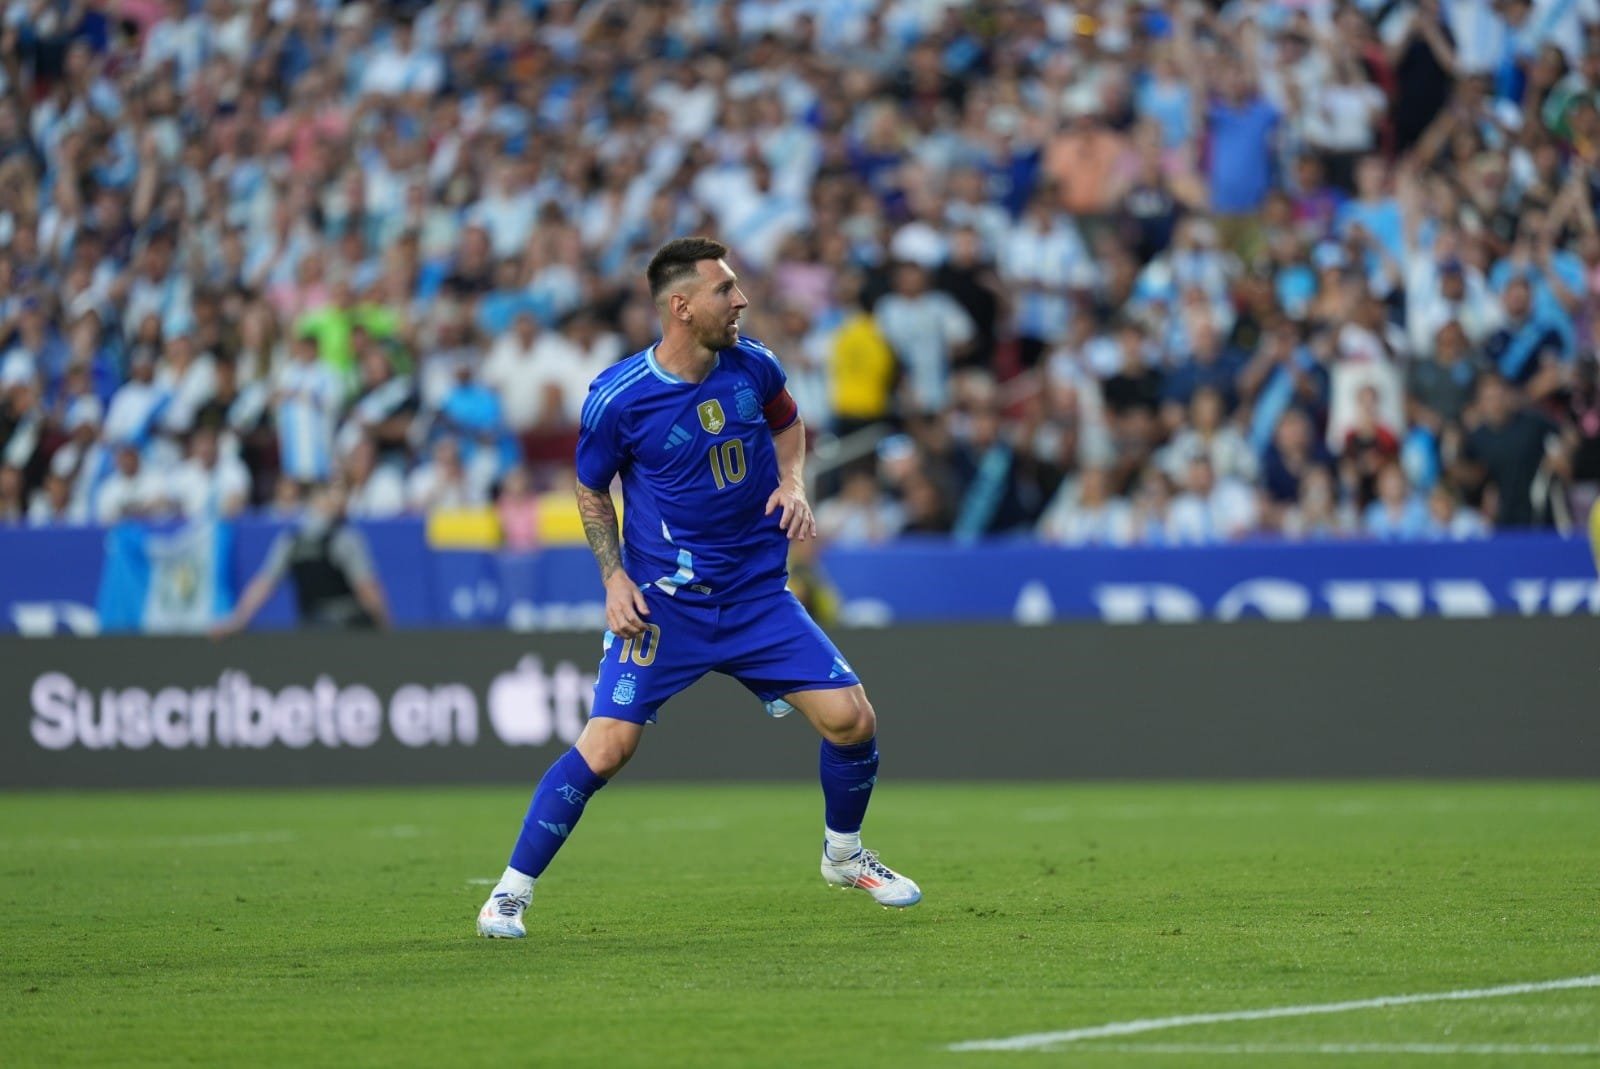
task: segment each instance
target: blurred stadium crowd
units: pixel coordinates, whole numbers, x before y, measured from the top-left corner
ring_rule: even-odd
[[[341,478],[357,517],[512,501],[567,482],[579,405],[594,373],[655,338],[641,266],[666,238],[704,232],[732,243],[753,306],[747,329],[781,354],[807,423],[846,460],[825,475],[818,519],[834,540],[1028,531],[1065,543],[1197,543],[1272,533],[1292,537],[1467,538],[1498,528],[1571,524],[1600,484],[1600,230],[1600,5],[1594,0],[1230,0],[1088,0],[970,5],[932,0],[335,3],[330,0],[0,0],[0,522],[46,524],[297,509],[309,486]]]

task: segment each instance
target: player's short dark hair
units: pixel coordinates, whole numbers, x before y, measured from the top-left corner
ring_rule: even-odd
[[[724,259],[729,251],[727,246],[710,238],[696,236],[674,239],[660,248],[650,261],[646,273],[652,299],[658,299],[672,285],[695,274],[695,265],[700,261]]]

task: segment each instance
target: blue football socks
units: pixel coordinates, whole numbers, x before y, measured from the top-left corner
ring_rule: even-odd
[[[879,754],[874,738],[856,744],[840,746],[824,739],[820,748],[820,778],[825,801],[826,828],[834,832],[850,834],[859,833],[876,779],[879,763]]]
[[[520,835],[510,858],[509,868],[535,879],[542,874],[578,822],[590,797],[608,782],[594,773],[574,747],[553,763],[536,788]]]

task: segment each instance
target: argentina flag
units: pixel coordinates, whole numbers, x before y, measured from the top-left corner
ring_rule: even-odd
[[[231,524],[209,521],[186,524],[176,528],[155,527],[137,522],[120,523],[108,530],[105,542],[105,558],[97,599],[102,633],[137,632],[156,634],[201,633],[232,610],[233,600],[229,577],[233,531]]]

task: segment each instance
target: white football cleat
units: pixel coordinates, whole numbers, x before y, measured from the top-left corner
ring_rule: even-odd
[[[881,905],[887,908],[905,908],[915,905],[921,900],[922,894],[917,884],[909,878],[897,873],[882,863],[874,852],[864,849],[859,851],[849,859],[838,861],[830,859],[824,849],[821,864],[821,874],[827,883],[842,888],[858,888],[866,891]]]
[[[488,938],[520,939],[525,937],[526,933],[522,918],[531,901],[531,890],[520,895],[497,888],[481,909],[477,921],[477,931],[479,935]]]

